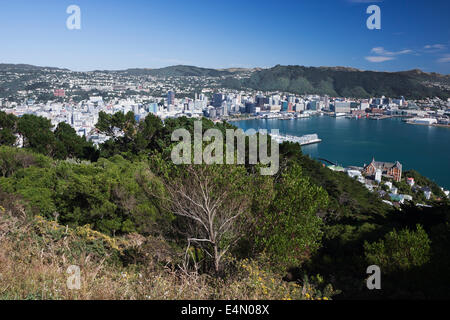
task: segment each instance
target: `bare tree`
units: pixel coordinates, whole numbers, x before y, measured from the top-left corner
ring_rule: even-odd
[[[179,216],[184,217],[182,229],[187,238],[188,246],[186,252],[187,257],[190,246],[194,244],[203,249],[204,253],[213,261],[215,273],[219,273],[224,256],[242,236],[242,216],[250,206],[248,175],[244,167],[233,165],[187,165],[180,168],[175,176],[170,179],[165,179],[164,184],[167,194],[166,201],[161,202],[166,204],[168,210]]]

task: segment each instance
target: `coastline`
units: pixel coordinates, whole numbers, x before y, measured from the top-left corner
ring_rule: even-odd
[[[412,125],[416,125],[432,127],[440,127],[450,129],[450,125],[440,124],[429,124],[417,123],[405,121],[405,123]]]
[[[314,158],[322,158],[337,160],[344,165],[365,164],[374,157],[382,161],[400,161],[404,166],[406,170],[413,169],[428,177],[446,189],[450,189],[450,172],[448,168],[449,150],[442,147],[442,143],[447,139],[450,131],[442,130],[428,130],[423,126],[407,126],[405,121],[401,121],[401,117],[395,117],[381,121],[374,121],[367,118],[356,119],[361,121],[357,121],[353,119],[311,116],[307,121],[276,121],[280,119],[270,119],[273,121],[259,121],[267,119],[243,119],[239,121],[225,120],[229,123],[244,130],[251,128],[255,129],[260,128],[270,130],[275,128],[279,129],[281,134],[300,136],[307,134],[316,133],[322,139],[322,143],[302,147],[303,152]]]
[[[225,119],[221,120],[224,121],[228,123],[233,122],[237,122],[253,120],[287,120],[308,119],[313,117],[317,115],[314,115],[309,117],[304,117],[296,118],[298,117],[286,118],[281,116],[279,117],[267,118],[263,118],[255,116],[254,117],[240,118]],[[377,117],[365,117],[360,119],[379,120],[394,119],[398,118],[403,119],[407,119],[410,117],[407,117],[399,115],[391,115],[393,116]],[[440,124],[429,124],[417,123],[406,121],[402,121],[408,124],[433,127],[438,127],[450,129],[450,125]],[[345,117],[353,119],[355,117]]]

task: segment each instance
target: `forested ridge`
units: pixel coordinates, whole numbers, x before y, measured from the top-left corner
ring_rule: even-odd
[[[450,98],[450,76],[433,73],[426,73],[419,70],[415,70],[400,72],[386,72],[364,71],[348,68],[289,66],[282,66],[278,65],[269,69],[265,69],[252,73],[249,78],[239,79],[228,77],[223,81],[224,86],[236,89],[247,88],[266,91],[279,91],[300,94],[311,94],[328,95],[332,97],[344,97],[365,98],[386,96],[387,97],[398,97],[403,96],[407,99],[421,99],[429,97],[438,97],[445,99]]]

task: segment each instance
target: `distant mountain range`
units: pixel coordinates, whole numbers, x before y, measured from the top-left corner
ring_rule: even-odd
[[[450,97],[450,75],[443,75],[436,73],[427,73],[417,69],[408,71],[396,72],[386,72],[364,71],[353,68],[343,67],[322,67],[284,66],[278,65],[272,68],[266,69],[257,68],[253,69],[238,68],[220,69],[213,69],[182,65],[179,65],[156,69],[142,69],[138,68],[112,71],[93,71],[97,72],[112,72],[127,75],[165,77],[187,77],[191,76],[206,77],[223,77],[222,83],[224,87],[236,89],[243,89],[247,88],[264,91],[280,91],[301,94],[319,94],[323,95],[355,97],[386,96],[395,97],[404,96],[411,99],[419,99],[425,97],[433,97],[437,96],[445,99]],[[0,64],[0,71],[21,72],[31,72],[48,70],[53,71],[70,71],[67,69],[63,69],[47,67],[40,67],[23,64]]]
[[[170,77],[168,76],[183,77],[195,76],[202,77],[214,77],[231,76],[235,74],[263,70],[259,68],[252,69],[244,68],[214,69],[183,65],[178,65],[161,68],[157,68],[153,69],[149,68],[132,68],[124,70],[95,70],[90,72],[111,72],[129,75],[144,75],[159,77]],[[8,71],[11,72],[19,72],[42,71],[48,70],[51,71],[71,71],[67,69],[52,67],[46,67],[23,64],[0,64],[0,72]]]

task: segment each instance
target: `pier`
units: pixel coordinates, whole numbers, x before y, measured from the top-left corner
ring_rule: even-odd
[[[322,141],[318,136],[317,134],[312,134],[301,136],[302,137],[287,135],[279,135],[271,134],[272,139],[281,144],[282,143],[286,141],[288,142],[292,142],[300,144],[301,146],[318,143],[322,142]]]

